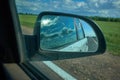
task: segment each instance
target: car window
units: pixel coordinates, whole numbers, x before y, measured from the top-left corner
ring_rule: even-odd
[[[30,61],[29,63],[36,68],[37,71],[43,72],[44,75],[55,80],[59,79],[72,80],[116,80],[120,79],[120,68],[119,70],[120,64],[119,66],[120,58],[120,45],[119,47],[120,41],[120,32],[119,34],[120,28],[120,1],[118,0],[90,0],[92,1],[86,0],[16,0],[16,5],[22,31],[23,35],[33,35],[34,24],[35,24],[38,14],[42,12],[43,11],[51,11],[69,13],[85,16],[90,19],[97,23],[103,32],[105,36],[107,43],[107,50],[104,55],[99,55],[87,57],[71,59],[60,60],[52,61]],[[57,47],[58,49],[61,45],[65,45],[70,42],[70,44],[78,40],[82,40],[91,35],[97,35],[95,34],[87,31],[88,30],[92,30],[94,29],[90,28],[84,26],[85,23],[88,27],[89,25],[90,24],[86,24],[84,21],[77,19],[70,18],[69,21],[73,23],[65,23],[59,22],[59,26],[63,26],[62,28],[56,29],[54,26],[57,26],[53,22],[53,24],[46,25],[45,17],[43,17],[42,20],[43,21],[41,29],[41,41],[46,41],[41,44],[42,48],[47,48],[49,49]],[[50,20],[57,21],[58,19],[65,20],[67,19],[64,17],[58,18],[60,17],[50,17],[48,21]],[[33,59],[37,58],[41,59],[43,57],[36,55],[34,55]],[[61,39],[62,44],[58,43],[57,39]],[[72,27],[66,27],[65,25],[67,24],[74,26]],[[46,29],[50,29],[48,33],[45,32]],[[75,34],[77,34],[71,37],[68,36]],[[64,34],[68,34],[69,32],[69,35],[61,35]],[[73,32],[76,30],[77,33]],[[50,42],[53,42],[54,39],[54,44]],[[55,25],[53,26],[51,27],[50,28],[51,25]],[[86,30],[86,31],[85,32],[85,28],[87,28]],[[45,27],[42,26],[47,26]],[[94,41],[95,42],[96,38]]]

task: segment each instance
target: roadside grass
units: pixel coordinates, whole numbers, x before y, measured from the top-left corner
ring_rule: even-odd
[[[20,23],[23,27],[24,26],[31,28],[33,28],[37,17],[36,15],[31,15],[21,14],[19,15]]]
[[[107,46],[107,51],[114,55],[119,55],[120,57],[120,22],[110,22],[100,21],[96,21],[96,22],[99,26],[104,34],[106,40]]]
[[[99,21],[95,21],[99,26],[104,34],[106,40],[107,46],[107,51],[112,54],[115,55],[119,55],[120,57],[120,22],[111,22]],[[29,15],[21,14],[23,15],[19,15],[20,21],[21,26],[25,26],[31,28],[33,28],[37,17],[36,15]]]

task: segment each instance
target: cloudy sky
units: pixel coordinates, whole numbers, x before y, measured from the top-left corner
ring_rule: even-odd
[[[16,0],[16,2],[17,8],[19,13],[29,13],[38,14],[43,11],[52,11],[61,12],[70,13],[82,15],[89,16],[95,16],[110,17],[119,17],[120,19],[120,0]]]

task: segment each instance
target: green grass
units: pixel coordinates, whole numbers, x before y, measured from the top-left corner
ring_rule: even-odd
[[[100,27],[102,31],[104,34],[107,44],[107,51],[112,54],[115,55],[119,55],[120,57],[120,22],[111,22],[99,21],[95,21]],[[21,25],[28,27],[33,28],[37,17],[36,15],[19,15]]]
[[[113,54],[114,55],[119,55],[120,57],[120,22],[110,22],[100,21],[96,21],[96,22],[100,27],[102,31],[104,34],[107,44],[107,51]]]
[[[22,26],[26,26],[32,28],[33,28],[37,17],[36,15],[29,15],[21,14],[23,15],[19,15],[20,23]]]

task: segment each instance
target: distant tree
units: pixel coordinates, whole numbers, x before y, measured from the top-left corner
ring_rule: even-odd
[[[88,18],[98,21],[105,21],[116,22],[120,22],[120,18],[117,18],[105,17],[93,16],[92,16],[88,17]]]

